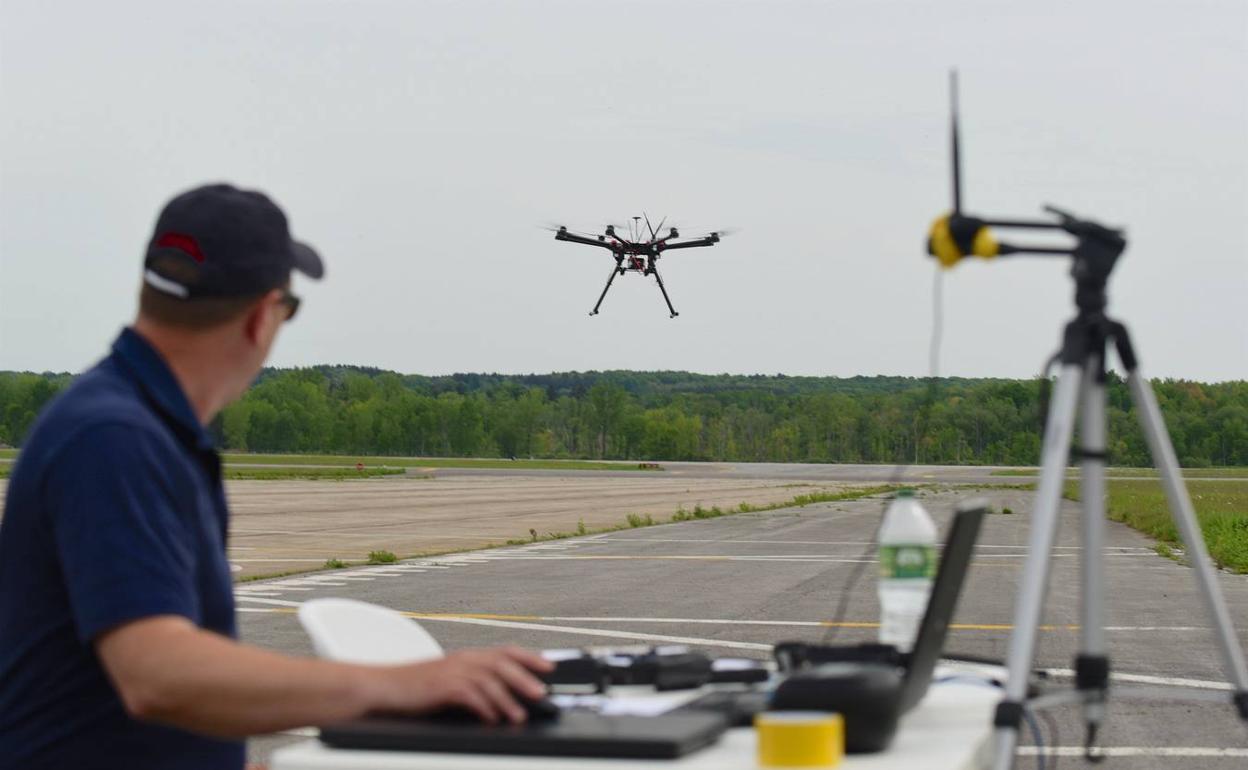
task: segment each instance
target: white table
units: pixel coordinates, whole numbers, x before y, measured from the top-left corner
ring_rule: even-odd
[[[271,770],[493,770],[661,770],[730,770],[734,768],[756,768],[756,736],[752,728],[731,728],[714,745],[676,760],[596,759],[577,757],[512,756],[332,749],[313,739],[275,751],[270,760]],[[904,718],[889,750],[879,754],[847,756],[840,767],[850,770],[976,770],[986,765],[992,711],[1001,696],[998,690],[975,683],[955,681],[933,685],[922,702]]]

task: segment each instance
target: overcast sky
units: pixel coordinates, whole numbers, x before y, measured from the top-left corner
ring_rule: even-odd
[[[1217,381],[1248,376],[1248,2],[1224,2],[618,2],[438,3],[405,1],[73,2],[3,0],[0,9],[0,369],[78,371],[95,361],[133,313],[143,250],[159,207],[176,191],[220,179],[267,191],[286,209],[296,236],[318,247],[328,263],[326,281],[296,283],[306,305],[275,348],[274,365],[349,363],[431,374],[465,371],[535,372],[618,368],[827,375],[927,374],[934,265],[922,248],[929,222],[949,206],[946,71],[961,68],[967,208],[986,215],[1033,216],[1049,201],[1128,229],[1130,243],[1111,284],[1111,309],[1131,325],[1146,374]],[[1030,377],[1056,345],[1073,300],[1064,261],[1019,258],[964,264],[944,275],[945,329],[941,374]],[[555,242],[543,222],[589,231],[644,211],[679,222],[686,234],[719,227],[740,228],[715,248],[670,253],[660,264],[680,318],[669,319],[654,281],[631,274],[617,280],[598,317],[587,316],[612,264],[605,251]]]

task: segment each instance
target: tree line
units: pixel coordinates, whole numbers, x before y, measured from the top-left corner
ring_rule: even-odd
[[[349,366],[322,366],[296,369],[266,369],[241,400],[228,407],[210,426],[223,448],[238,451],[390,455],[795,462],[989,464],[1037,464],[1049,380],[879,377],[832,378],[618,371],[527,375],[465,374],[431,377]],[[1154,382],[1180,462],[1187,467],[1248,465],[1248,381],[1205,384],[1180,379]],[[0,443],[19,446],[41,408],[73,379],[69,374],[0,373]],[[1111,462],[1118,465],[1151,464],[1124,382],[1112,374],[1108,383]]]

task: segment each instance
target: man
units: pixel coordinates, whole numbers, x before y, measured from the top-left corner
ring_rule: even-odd
[[[521,700],[539,698],[545,690],[533,673],[550,670],[541,657],[516,649],[455,652],[438,661],[405,666],[369,667],[285,656],[237,643],[230,570],[224,554],[229,522],[219,460],[205,426],[255,379],[282,324],[293,316],[300,301],[288,290],[292,268],[319,279],[323,264],[312,248],[291,239],[283,212],[261,193],[212,184],[177,196],[162,210],[147,252],[138,318],[117,339],[109,356],[82,376],[42,414],[25,443],[10,480],[0,532],[0,768],[241,768],[245,760],[241,736],[354,717],[373,710],[427,712],[451,706],[469,709],[486,721],[524,721]]]

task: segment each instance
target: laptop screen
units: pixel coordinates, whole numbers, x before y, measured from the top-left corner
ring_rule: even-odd
[[[987,506],[983,500],[976,499],[960,504],[955,514],[950,532],[946,540],[938,571],[916,639],[914,647],[908,657],[905,677],[900,697],[901,712],[905,713],[920,701],[927,691],[936,664],[940,657],[978,534]]]

